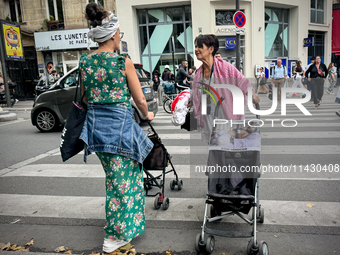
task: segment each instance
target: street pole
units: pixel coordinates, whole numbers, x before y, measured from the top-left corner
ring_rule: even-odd
[[[173,70],[175,78],[176,79],[175,63],[173,62],[175,62],[174,59],[174,53],[175,49],[174,36],[170,37],[172,38],[172,54],[173,66]]]
[[[236,67],[240,72],[240,35],[237,31],[236,34]],[[240,10],[239,4],[239,0],[236,0],[236,12]]]
[[[2,73],[5,89],[6,97],[6,101],[7,107],[11,107],[11,103],[10,92],[8,84],[8,80],[6,68],[6,61],[4,49],[5,49],[3,43],[3,36],[1,36],[0,39],[0,57],[1,61]]]

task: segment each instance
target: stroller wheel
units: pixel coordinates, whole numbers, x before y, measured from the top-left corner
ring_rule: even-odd
[[[169,197],[168,199],[167,197],[163,199],[162,208],[163,210],[167,210],[169,207]]]
[[[211,254],[213,252],[215,245],[215,240],[214,236],[210,235],[209,235],[207,239],[206,245],[205,249],[206,247],[206,252],[207,254]]]
[[[159,198],[159,196],[158,194],[155,198],[154,202],[154,206],[156,210],[159,210],[161,206],[161,203],[158,202]]]
[[[195,249],[198,253],[203,252],[204,252],[205,247],[206,245],[204,241],[203,239],[202,241],[201,234],[198,234],[196,237],[195,245]]]
[[[175,186],[175,180],[171,180],[170,183],[170,189],[173,190],[174,190]]]
[[[257,246],[255,249],[254,244],[254,238],[252,237],[249,242],[247,248],[247,253],[248,255],[252,255],[257,254],[258,250]]]
[[[261,241],[259,247],[259,255],[269,255],[269,250],[268,245],[265,241]]]
[[[178,182],[177,186],[178,190],[182,190],[183,186],[183,181],[182,180],[178,180]]]
[[[265,241],[261,241],[259,245],[259,255],[269,255],[269,249],[267,243]]]
[[[260,214],[258,218],[258,222],[260,223],[264,223],[264,208],[260,208]]]

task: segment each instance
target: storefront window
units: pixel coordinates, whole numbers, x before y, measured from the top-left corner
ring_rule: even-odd
[[[284,9],[265,8],[265,57],[283,57],[288,56],[288,45],[289,23],[289,15],[288,10]]]
[[[227,37],[223,36],[219,36],[218,38],[219,42],[219,47],[218,51],[221,55],[222,59],[234,65],[235,67],[236,63],[236,49],[227,49],[226,44],[226,39],[235,39],[236,41],[236,36]],[[240,66],[241,70],[240,70],[244,75],[244,67],[245,47],[245,37],[246,36],[242,35],[240,37]]]
[[[78,52],[76,51],[69,51],[67,52],[63,52],[64,61],[70,61],[74,60],[72,61],[78,60],[78,54],[77,56]]]
[[[140,44],[141,59],[144,69],[151,73],[156,69],[160,71],[161,67],[165,65],[164,63],[170,64],[174,62],[178,65],[182,61],[193,57],[193,43],[191,17],[191,6],[181,6],[179,7],[164,8],[145,10],[137,10],[137,15],[138,19]],[[175,48],[174,50],[175,60],[172,60],[172,37],[173,35]]]
[[[176,21],[182,21],[183,19],[183,9],[182,7],[179,7],[175,8],[167,8],[166,10],[167,18],[167,22]]]
[[[308,36],[309,37],[314,37],[314,46],[310,47],[308,47],[308,58],[310,63],[310,58],[313,56],[320,56],[323,62],[324,54],[324,46],[325,34],[324,32],[314,31],[309,31]]]

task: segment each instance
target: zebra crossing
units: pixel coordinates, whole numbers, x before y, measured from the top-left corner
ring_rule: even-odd
[[[340,173],[333,166],[340,165],[340,118],[333,113],[340,108],[337,104],[333,103],[333,97],[326,94],[319,110],[313,110],[313,103],[305,104],[313,116],[304,116],[295,106],[287,106],[287,116],[280,116],[280,106],[275,113],[267,118],[294,119],[298,121],[297,127],[288,127],[264,125],[261,129],[262,144],[261,151],[261,164],[269,166],[291,165],[297,167],[297,171],[285,172],[271,172],[263,173],[260,183],[260,199],[265,212],[265,222],[263,226],[268,226],[279,231],[282,227],[305,227],[301,234],[309,234],[310,228],[315,227],[326,230],[332,227],[332,235],[340,236],[340,199],[339,195]],[[57,149],[45,154],[0,171],[1,186],[0,191],[0,223],[7,223],[21,217],[34,222],[42,218],[53,219],[58,225],[58,219],[81,219],[85,221],[100,220],[104,222],[105,216],[104,204],[105,202],[104,173],[96,155],[90,156],[88,164],[82,163],[83,154],[78,155],[69,162],[62,164],[59,151]],[[188,132],[172,125],[170,119],[172,115],[165,113],[160,106],[159,111],[152,123],[172,157],[172,161],[179,176],[184,182],[183,191],[170,190],[169,182],[172,178],[171,174],[166,176],[165,195],[170,198],[170,206],[167,211],[155,210],[153,206],[154,198],[146,197],[146,226],[156,224],[160,229],[170,223],[190,222],[195,224],[198,232],[204,213],[204,201],[207,188],[207,181],[203,174],[199,176],[193,174],[192,162],[204,165],[206,161],[206,153],[200,144],[200,134],[193,132]],[[313,165],[332,166],[334,170],[306,171]],[[261,96],[261,109],[268,109],[271,103],[267,98]],[[238,219],[231,218],[222,220],[228,223],[245,224]],[[194,240],[186,240],[190,249],[194,251]],[[148,125],[144,122],[141,127],[147,132]],[[28,192],[27,185],[33,188]],[[261,226],[257,229],[261,233]]]

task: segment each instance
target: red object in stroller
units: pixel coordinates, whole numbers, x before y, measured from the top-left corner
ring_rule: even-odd
[[[208,190],[205,202],[205,208],[202,232],[197,235],[195,243],[195,248],[198,253],[206,253],[211,254],[215,246],[215,240],[214,235],[235,238],[240,238],[251,237],[247,247],[247,254],[269,255],[269,251],[267,243],[263,241],[257,243],[257,231],[256,226],[257,222],[264,223],[264,211],[259,202],[260,151],[235,151],[209,150],[208,166],[225,166],[230,169],[235,169],[232,171],[213,171],[208,174]],[[224,218],[232,215],[236,215],[253,227],[252,231],[246,232],[237,232],[214,229],[208,223],[221,220]],[[252,208],[252,218],[248,219],[243,214],[248,214]],[[258,171],[242,171],[242,169],[250,169],[252,167]],[[215,116],[216,118],[219,105],[215,109]],[[208,210],[210,204],[210,218],[208,215]],[[259,109],[258,104],[255,108]]]
[[[183,181],[179,179],[175,169],[171,161],[171,156],[170,156],[160,138],[151,124],[149,120],[148,123],[150,128],[148,136],[150,140],[154,143],[154,147],[146,158],[143,163],[143,169],[146,176],[144,179],[144,188],[146,196],[156,197],[154,202],[154,206],[156,210],[160,209],[162,207],[163,210],[167,210],[169,207],[169,198],[165,197],[164,193],[165,175],[166,174],[173,172],[176,178],[170,181],[170,187],[173,191],[176,185],[178,190],[181,190],[183,186]],[[149,194],[149,192],[153,187],[157,187],[161,189],[161,191],[154,194]],[[155,176],[151,174],[151,170],[162,170],[162,174]],[[172,169],[167,171],[166,169],[170,163]]]

